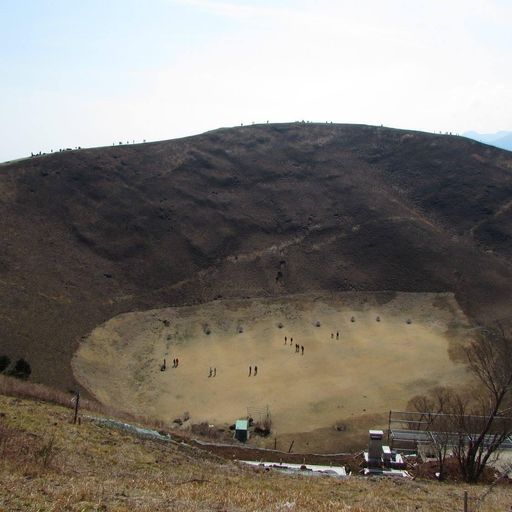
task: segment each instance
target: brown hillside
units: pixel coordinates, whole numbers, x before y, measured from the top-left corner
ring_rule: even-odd
[[[210,301],[216,298],[271,296],[316,290],[354,290],[453,291],[467,314],[481,323],[508,316],[512,300],[512,154],[463,138],[356,125],[326,125],[297,123],[222,129],[191,138],[145,144],[64,152],[0,166],[0,352],[30,360],[36,380],[68,387],[74,384],[69,362],[79,340],[99,324],[121,312]]]
[[[168,443],[136,437],[122,430],[112,429],[87,419],[79,426],[70,424],[71,410],[40,401],[24,400],[0,395],[0,433],[2,441],[2,457],[0,461],[0,510],[7,512],[103,511],[122,512],[286,511],[303,512],[379,512],[386,511],[407,512],[414,510],[438,512],[463,510],[464,487],[453,483],[438,483],[425,480],[391,479],[383,478],[369,479],[356,476],[359,463],[358,457],[344,457],[356,474],[347,479],[308,476],[308,472],[290,475],[273,469],[252,468],[233,460],[227,460],[183,442],[172,434],[173,440]],[[491,488],[474,485],[469,488],[470,504],[478,505],[479,512],[504,511],[510,506],[510,486],[500,485]],[[256,455],[268,457],[270,453],[227,448],[209,448],[219,452],[222,457]],[[303,463],[303,457],[284,456],[295,462]],[[326,462],[313,458],[314,464]]]

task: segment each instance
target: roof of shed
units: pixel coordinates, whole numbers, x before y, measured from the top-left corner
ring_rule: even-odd
[[[238,430],[248,430],[249,427],[248,420],[237,420],[235,425],[235,429]]]

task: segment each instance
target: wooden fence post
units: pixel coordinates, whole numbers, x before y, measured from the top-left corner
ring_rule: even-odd
[[[80,395],[80,393],[81,392],[77,391],[75,397],[74,419],[73,423],[75,424],[77,423],[79,407]]]

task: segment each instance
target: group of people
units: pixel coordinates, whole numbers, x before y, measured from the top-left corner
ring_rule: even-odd
[[[254,367],[250,366],[249,367],[249,372],[248,376],[250,377],[253,376],[257,376],[258,372],[258,366],[255,365]],[[209,369],[209,373],[208,378],[211,378],[216,377],[216,367],[213,368],[213,370],[211,366]]]
[[[295,353],[301,353],[302,357],[304,354],[304,346],[299,344],[295,343]],[[249,377],[253,376],[257,376],[258,368],[255,364],[255,367],[249,366]],[[209,367],[209,373],[208,378],[216,377],[216,368]],[[179,364],[179,359],[174,357],[173,362],[173,368],[177,368]],[[163,365],[160,367],[161,371],[166,371],[166,360],[164,359]],[[284,344],[287,345],[288,343],[288,337],[284,335]],[[336,339],[339,340],[340,336],[339,330],[336,333]],[[293,337],[290,337],[290,346],[293,346]],[[334,333],[331,333],[331,339],[334,339]]]
[[[166,363],[166,359],[164,357],[163,363],[160,368],[160,371],[165,371],[167,367]],[[178,358],[174,358],[173,361],[173,368],[177,368],[179,364],[179,360]]]
[[[301,355],[304,355],[304,346],[297,344],[295,344],[295,352],[297,353],[301,353]],[[284,344],[287,345],[288,338],[286,335],[284,338]],[[290,337],[290,346],[294,345],[293,344],[293,337]]]

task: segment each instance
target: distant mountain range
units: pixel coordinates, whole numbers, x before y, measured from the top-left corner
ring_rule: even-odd
[[[476,132],[472,131],[468,131],[463,134],[464,136],[480,142],[494,146],[505,150],[512,151],[512,131],[501,131],[494,133],[487,134],[483,134]]]

